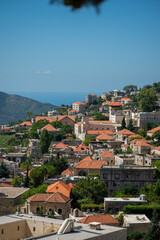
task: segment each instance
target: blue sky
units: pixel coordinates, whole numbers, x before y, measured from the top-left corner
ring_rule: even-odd
[[[49,0],[1,0],[0,3],[0,73],[1,91],[14,93],[19,92],[107,92],[112,89],[122,89],[124,85],[133,84],[141,86],[155,82],[160,81],[160,0],[109,0],[101,5],[101,11],[98,16],[94,8],[86,8],[72,12],[69,8],[58,5],[49,5]]]

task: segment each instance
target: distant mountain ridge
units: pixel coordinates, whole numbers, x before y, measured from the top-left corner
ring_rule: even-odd
[[[28,98],[17,95],[4,93],[5,92],[0,92],[0,124],[6,124],[12,121],[15,121],[22,120],[26,119],[26,114],[29,110],[30,111],[34,114],[32,115],[40,114],[44,112],[50,111],[56,108],[57,108],[57,106],[47,103],[42,103],[38,101]]]

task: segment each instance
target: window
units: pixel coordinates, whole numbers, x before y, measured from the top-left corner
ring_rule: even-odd
[[[127,174],[127,179],[130,179],[131,177],[131,175],[129,174]]]
[[[58,209],[58,214],[62,215],[62,209]]]
[[[149,179],[150,177],[150,175],[149,174],[145,174],[145,179]]]
[[[120,175],[119,174],[115,174],[115,179],[118,180],[120,179]]]
[[[19,225],[18,227],[17,225],[17,231],[21,230],[20,229]]]
[[[4,234],[4,230],[2,228],[1,233],[2,234]]]
[[[103,176],[104,179],[108,179],[108,174],[106,173],[104,173]]]
[[[33,227],[33,231],[37,230],[35,229],[37,228]]]

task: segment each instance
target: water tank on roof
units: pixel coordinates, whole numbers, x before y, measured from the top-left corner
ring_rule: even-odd
[[[140,195],[140,200],[146,200],[146,196],[143,194]]]

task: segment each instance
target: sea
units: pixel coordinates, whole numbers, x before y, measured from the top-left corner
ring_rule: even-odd
[[[14,94],[29,98],[36,100],[43,103],[49,103],[57,106],[61,106],[62,104],[71,106],[70,105],[74,102],[79,101],[84,102],[82,101],[86,100],[86,95],[89,94],[97,94],[97,96],[100,96],[101,94],[101,92],[92,92],[94,93],[86,92],[9,92],[9,94]]]

